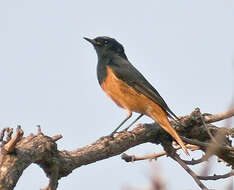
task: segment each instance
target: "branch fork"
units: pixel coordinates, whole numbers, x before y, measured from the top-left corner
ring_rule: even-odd
[[[149,142],[156,144],[162,144],[165,151],[148,156],[139,157],[135,156],[122,155],[123,159],[130,161],[149,159],[156,159],[164,155],[167,155],[177,162],[190,174],[201,189],[207,189],[201,181],[206,177],[210,180],[218,178],[223,178],[233,176],[233,171],[227,174],[213,176],[198,176],[186,165],[191,165],[198,164],[208,159],[211,155],[215,155],[234,168],[234,150],[231,145],[231,141],[227,136],[233,136],[233,129],[225,128],[218,128],[210,123],[234,116],[234,110],[214,115],[206,114],[201,115],[199,109],[197,109],[189,115],[179,118],[183,126],[178,126],[178,122],[170,121],[180,135],[188,148],[192,151],[201,150],[205,152],[205,156],[200,159],[196,160],[187,161],[180,159],[176,152],[180,148],[175,144],[173,148],[171,137],[165,132],[161,128],[157,123],[140,125],[131,131],[123,131],[118,133],[112,137],[103,137],[91,144],[72,151],[61,151],[57,150],[56,142],[63,137],[59,134],[52,137],[44,136],[39,125],[37,135],[30,135],[27,137],[23,137],[23,132],[21,128],[17,129],[16,133],[12,138],[12,131],[8,128],[4,128],[0,133],[0,141],[2,144],[2,150],[0,156],[0,190],[12,190],[25,169],[33,163],[38,164],[45,172],[49,179],[49,185],[43,190],[55,190],[58,185],[58,180],[70,174],[73,170],[82,166],[120,154],[131,148],[140,144]],[[215,145],[219,150],[212,150],[213,145],[213,141],[207,130],[209,130],[215,139]],[[8,133],[5,141],[3,140],[6,133]],[[204,121],[204,124],[201,120],[201,117]]]

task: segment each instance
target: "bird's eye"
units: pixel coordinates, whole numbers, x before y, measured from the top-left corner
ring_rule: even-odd
[[[110,41],[106,40],[105,39],[104,44],[108,44],[109,42]]]

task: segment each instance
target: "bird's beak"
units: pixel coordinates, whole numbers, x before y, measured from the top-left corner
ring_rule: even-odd
[[[101,45],[101,44],[93,39],[91,39],[84,37],[85,41],[86,40],[95,46],[97,46]]]

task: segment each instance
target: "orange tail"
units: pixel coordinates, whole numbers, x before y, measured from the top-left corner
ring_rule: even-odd
[[[153,106],[152,109],[147,110],[147,115],[157,122],[160,126],[174,138],[181,147],[186,154],[189,155],[188,151],[186,147],[176,131],[175,130],[171,125],[169,121],[166,113],[161,107],[156,104],[150,106]]]

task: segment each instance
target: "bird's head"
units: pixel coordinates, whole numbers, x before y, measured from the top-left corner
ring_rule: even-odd
[[[84,37],[84,39],[91,43],[94,47],[97,53],[98,57],[107,56],[109,54],[114,55],[112,54],[116,54],[126,59],[127,59],[126,55],[125,55],[123,46],[117,41],[114,39],[109,37],[103,36],[101,37],[96,37],[95,39],[91,39]]]

